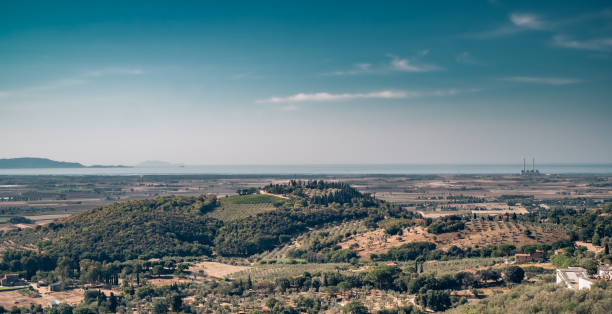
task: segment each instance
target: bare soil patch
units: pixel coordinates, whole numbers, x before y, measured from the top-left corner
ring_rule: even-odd
[[[575,241],[576,245],[586,247],[587,249],[588,250],[595,253],[599,253],[603,251],[604,249],[604,247],[598,246],[591,243],[584,242],[580,241]]]
[[[223,278],[237,272],[247,270],[252,267],[246,266],[239,266],[226,264],[215,262],[200,262],[189,268],[190,272],[197,275],[202,271],[205,275],[218,278]]]
[[[38,296],[32,296],[25,293],[26,290],[0,292],[0,306],[9,309],[13,306],[22,307],[28,307],[32,304],[36,305],[40,305],[44,307],[49,306],[49,303],[53,301],[58,301],[62,303],[66,303],[71,305],[75,305],[81,302],[84,296],[84,290],[80,289],[76,289],[58,292],[51,292],[46,289],[40,288]]]

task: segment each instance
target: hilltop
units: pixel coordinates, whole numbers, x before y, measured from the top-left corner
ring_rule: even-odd
[[[23,157],[25,158],[20,158],[0,159],[0,169],[14,169],[37,168],[84,168],[87,167],[79,163],[73,162],[68,162],[56,161],[49,159],[45,158]]]
[[[40,228],[9,231],[3,234],[0,239],[3,244],[15,243],[23,247],[38,248],[43,252],[58,256],[69,256],[76,260],[85,259],[108,261],[169,256],[189,256],[212,255],[247,257],[273,248],[284,243],[312,228],[326,224],[360,219],[381,220],[386,216],[397,216],[397,210],[343,183],[310,182],[306,183],[292,181],[288,184],[264,187],[270,192],[278,190],[287,196],[282,197],[260,194],[236,195],[219,200],[214,196],[183,197],[171,196],[146,200],[121,202],[109,206],[95,208],[66,218]]]
[[[28,157],[24,157],[22,158],[18,158],[0,159],[0,169],[35,169],[58,168],[123,168],[128,167],[121,165],[98,165],[86,166],[80,163],[75,162],[71,162],[57,161],[46,158]]]
[[[610,205],[593,205],[589,209],[568,208],[569,200],[564,198],[561,206],[549,209],[510,211],[509,206],[538,204],[536,197],[511,194],[489,196],[478,190],[478,194],[436,196],[422,191],[411,201],[441,202],[447,215],[422,215],[418,209],[427,213],[425,206],[417,207],[407,202],[399,206],[375,197],[344,182],[334,181],[275,181],[267,183],[237,185],[235,194],[187,196],[164,196],[151,199],[119,202],[85,211],[44,226],[37,226],[23,217],[10,217],[11,222],[23,229],[0,232],[0,275],[14,273],[33,283],[43,280],[63,283],[67,293],[82,295],[80,288],[104,284],[123,291],[116,302],[88,293],[79,306],[94,306],[101,312],[114,312],[120,308],[165,309],[208,312],[225,312],[228,302],[235,302],[234,310],[272,309],[270,313],[294,313],[339,312],[346,308],[362,308],[357,313],[421,313],[426,310],[443,311],[455,307],[461,312],[498,310],[498,299],[516,309],[527,308],[511,297],[514,293],[531,286],[548,287],[547,282],[554,281],[551,268],[578,265],[594,273],[599,263],[609,263]],[[459,204],[485,208],[484,204],[499,200],[508,206],[493,210],[459,211]],[[609,296],[609,288],[593,286],[602,297],[592,301],[595,307]],[[10,306],[22,293],[9,291],[3,304]],[[589,241],[599,253],[591,252],[574,240]],[[527,288],[527,294],[547,298],[536,289]],[[566,290],[558,287],[552,298],[557,301]],[[20,305],[38,301],[32,295],[27,301],[19,299]],[[518,253],[513,266],[506,263]],[[531,257],[531,261],[518,259],[518,255]],[[169,186],[177,191],[178,182]],[[466,301],[485,298],[478,303]],[[52,293],[53,298],[67,300]]]
[[[211,210],[218,205],[215,197],[175,197],[171,196],[147,200],[121,202],[105,207],[96,208],[70,216],[41,228],[7,232],[2,239],[14,239],[19,243],[39,247],[42,251],[53,255],[70,257],[75,260],[88,259],[109,261],[142,258],[161,257],[167,255],[199,255],[210,254],[210,247],[219,224],[216,219],[207,218],[200,213]]]

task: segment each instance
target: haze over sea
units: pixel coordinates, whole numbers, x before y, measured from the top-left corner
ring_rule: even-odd
[[[522,164],[388,164],[339,164],[317,165],[311,164],[309,165],[218,165],[146,167],[100,168],[56,168],[34,169],[0,169],[0,175],[146,175],[167,174],[186,175],[193,174],[201,175],[205,174],[218,175],[322,175],[326,174],[335,175],[397,174],[402,175],[451,174],[518,174],[522,169]],[[542,164],[535,167],[543,174],[612,174],[612,164]]]

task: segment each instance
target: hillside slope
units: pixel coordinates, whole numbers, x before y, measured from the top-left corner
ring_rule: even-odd
[[[40,158],[26,157],[27,158],[22,158],[0,159],[0,169],[15,169],[38,168],[84,168],[85,166],[79,163],[70,162],[66,162],[56,161],[44,158]]]
[[[203,216],[202,213],[211,210],[218,204],[216,198],[198,197],[165,197],[148,200],[124,202],[90,210],[67,218],[38,229],[7,232],[2,238],[10,241],[12,236],[16,238],[26,238],[32,243],[37,243],[42,251],[59,256],[68,256],[74,259],[89,259],[109,261],[157,257],[168,255],[195,255],[210,254],[210,246],[220,225],[218,220]]]
[[[233,196],[220,200],[213,196],[185,197],[172,196],[146,200],[117,203],[106,207],[96,208],[39,228],[9,231],[0,235],[0,248],[37,248],[42,252],[58,256],[69,256],[75,260],[90,259],[101,261],[109,261],[168,256],[189,256],[210,255],[214,252],[223,256],[248,256],[272,249],[313,228],[355,220],[367,219],[371,225],[388,217],[412,218],[413,214],[376,200],[368,194],[363,194],[346,184],[317,182],[292,182],[285,186],[273,186],[287,191],[280,192],[285,198],[268,195],[247,195]],[[249,212],[240,213],[239,210],[251,205],[258,206],[265,205],[270,207],[250,208]],[[228,210],[232,206],[239,206],[234,210]]]

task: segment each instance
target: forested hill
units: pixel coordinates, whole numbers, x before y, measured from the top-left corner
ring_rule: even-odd
[[[14,169],[37,168],[84,168],[85,166],[79,163],[70,162],[66,162],[56,161],[44,158],[40,158],[26,157],[27,158],[22,158],[0,159],[0,169]]]
[[[44,252],[51,255],[69,257],[74,260],[85,259],[112,261],[140,258],[161,257],[167,255],[197,255],[210,254],[211,250],[210,246],[220,225],[218,220],[205,217],[202,213],[210,210],[217,206],[217,198],[200,196],[201,197],[164,197],[148,200],[122,202],[76,214],[42,228],[7,231],[0,239],[38,246]]]
[[[45,253],[57,256],[68,256],[75,260],[90,259],[102,261],[109,261],[168,256],[172,255],[187,256],[209,255],[213,253],[224,256],[248,256],[262,252],[289,241],[307,230],[327,224],[360,219],[365,219],[367,224],[374,224],[386,218],[412,218],[413,214],[378,200],[367,194],[363,194],[346,184],[320,181],[308,182],[293,181],[285,185],[268,186],[265,190],[286,195],[285,199],[263,194],[238,195],[231,198],[231,203],[249,203],[274,200],[273,209],[234,219],[219,220],[208,214],[228,209],[226,200],[219,201],[215,196],[183,197],[164,197],[148,200],[123,202],[77,214],[44,227],[9,231],[0,236],[0,245],[12,243],[22,246],[37,247]]]

